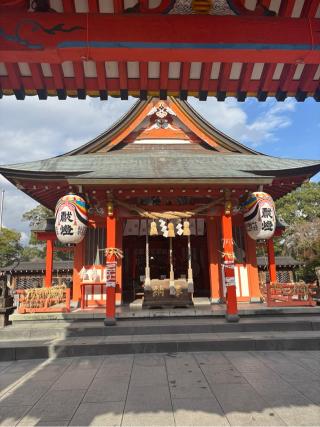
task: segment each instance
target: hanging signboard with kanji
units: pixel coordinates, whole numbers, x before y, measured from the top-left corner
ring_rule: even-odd
[[[88,220],[86,204],[85,200],[79,196],[74,194],[70,194],[60,198],[56,206],[55,215],[55,229],[58,240],[66,244],[76,244],[82,241],[86,233]]]
[[[272,198],[269,194],[262,192],[253,192],[248,197],[245,202],[242,203],[242,207],[246,231],[251,238],[255,240],[264,239],[269,239],[273,236],[276,227],[275,206]]]

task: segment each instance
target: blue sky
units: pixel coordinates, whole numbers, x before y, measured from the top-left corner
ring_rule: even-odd
[[[81,145],[105,130],[130,108],[136,100],[123,101],[111,98],[102,102],[98,99],[77,100],[72,98],[62,102],[54,98],[41,102],[34,96],[19,102],[12,97],[4,97],[0,102],[0,164],[6,164],[43,159],[67,152]],[[290,98],[281,104],[270,98],[262,104],[251,97],[243,103],[238,103],[234,98],[229,98],[224,102],[217,102],[215,98],[209,98],[205,103],[192,98],[188,98],[191,105],[217,128],[241,142],[263,153],[274,156],[304,159],[313,159],[320,160],[320,105],[312,99],[299,103]],[[22,241],[27,242],[28,224],[21,222],[22,213],[36,206],[34,201],[16,189],[3,178],[0,178],[0,189],[5,189],[4,225],[22,232]],[[320,173],[313,179],[320,180]]]

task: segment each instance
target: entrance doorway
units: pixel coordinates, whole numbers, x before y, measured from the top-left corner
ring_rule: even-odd
[[[142,285],[144,280],[146,259],[146,236],[125,236],[123,239],[123,249],[124,253],[122,277],[123,282],[123,301],[128,303],[141,295],[143,291]],[[207,241],[206,234],[202,236],[191,236],[192,263],[194,284],[194,296],[199,297],[210,297],[210,289],[207,250]],[[169,278],[170,267],[169,256],[169,239],[161,236],[149,237],[149,248],[150,270],[151,279],[162,279]],[[188,265],[187,244],[187,237],[175,237],[173,240],[173,263],[175,279],[183,278],[187,278]]]

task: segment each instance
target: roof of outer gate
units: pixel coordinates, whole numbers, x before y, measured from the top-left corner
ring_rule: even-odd
[[[41,100],[53,95],[63,100],[68,96],[84,99],[86,95],[97,96],[104,100],[111,96],[119,96],[126,100],[129,95],[146,99],[148,94],[164,97],[171,95],[185,99],[189,95],[196,96],[203,101],[209,96],[216,96],[218,100],[224,100],[228,96],[236,96],[240,102],[248,96],[256,96],[260,102],[273,95],[279,101],[292,96],[303,102],[309,95],[320,101],[319,79],[320,13],[318,0],[265,0],[261,1],[245,0],[196,1],[188,0],[107,0],[103,1],[65,0],[42,1],[14,0],[0,0],[0,7],[0,97],[14,94],[19,100],[28,95],[37,95]]]

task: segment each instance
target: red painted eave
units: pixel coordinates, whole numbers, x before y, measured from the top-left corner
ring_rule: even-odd
[[[57,96],[62,99],[68,96],[84,98],[87,94],[107,99],[108,95],[119,96],[124,99],[131,95],[145,99],[149,95],[164,97],[170,95],[184,99],[190,94],[204,100],[208,96],[216,96],[221,101],[227,96],[236,96],[241,102],[248,96],[255,96],[262,101],[268,96],[275,96],[279,101],[294,95],[300,102],[310,95],[320,99],[318,71],[320,60],[320,20],[303,17],[295,19],[283,17],[245,16],[173,15],[124,15],[64,13],[30,13],[16,12],[3,12],[0,16],[0,26],[2,33],[0,40],[0,56],[2,65],[0,71],[0,94],[15,94],[18,99],[23,99],[25,95],[37,94],[42,100],[49,96]],[[172,73],[171,63],[179,64],[179,75]],[[138,63],[138,74],[132,72],[132,62]],[[111,73],[106,62],[113,64],[114,69]],[[151,72],[151,63],[156,63],[156,71]],[[262,64],[262,69],[257,72],[258,64]],[[68,61],[69,72],[64,68]]]

